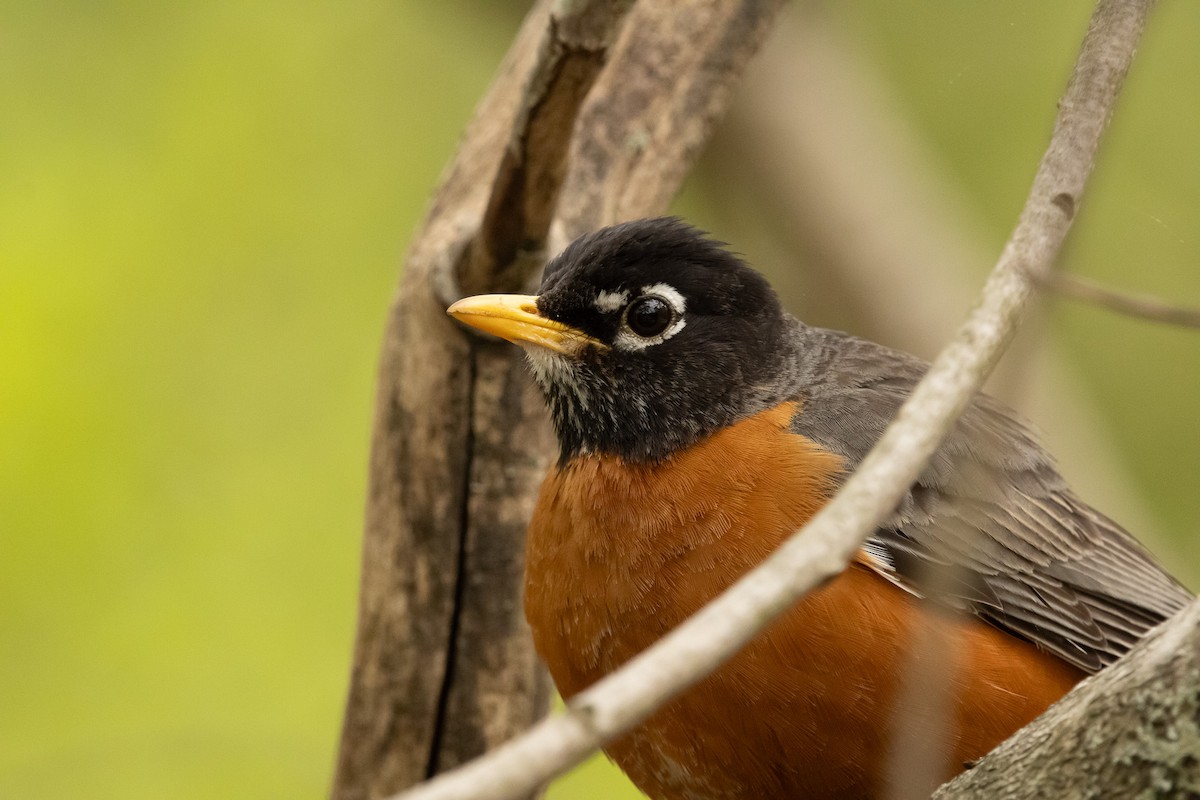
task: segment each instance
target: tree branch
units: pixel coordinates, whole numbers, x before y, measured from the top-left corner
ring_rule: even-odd
[[[1155,297],[1124,293],[1105,288],[1082,277],[1056,272],[1046,278],[1044,284],[1047,289],[1057,294],[1129,316],[1161,323],[1196,328],[1200,328],[1200,309],[1169,304]]]
[[[460,276],[463,294],[519,290],[544,261],[543,250],[566,171],[567,155],[576,116],[606,60],[608,51],[633,0],[555,0],[540,47],[538,62],[529,78],[508,146],[504,152],[481,225]]]
[[[507,347],[488,346],[471,336],[469,349],[467,462],[459,517],[461,545],[457,561],[437,564],[443,578],[455,581],[455,606],[446,642],[447,666],[440,692],[431,751],[425,777],[467,761],[515,735],[547,712],[551,693],[548,678],[535,655],[519,601],[523,575],[524,531],[554,443],[539,395],[526,374],[521,359]],[[458,264],[473,291],[516,291],[535,278],[543,260],[544,240],[566,171],[566,155],[579,110],[599,75],[631,0],[553,0],[533,65],[526,80],[480,224]],[[445,279],[453,275],[446,261],[437,274]],[[425,411],[436,420],[437,409]],[[425,643],[425,651],[441,643]]]
[[[686,177],[715,124],[728,107],[748,60],[759,48],[781,4],[781,0],[639,0],[611,57],[610,64],[582,111],[570,155],[570,167],[555,221],[554,253],[583,233],[621,221],[664,213]]]
[[[463,551],[463,509],[467,501],[467,460],[471,433],[471,345],[447,321],[435,288],[470,242],[487,201],[487,184],[478,177],[495,173],[508,140],[526,76],[532,69],[536,44],[547,23],[549,2],[545,0],[528,17],[486,97],[482,100],[457,152],[447,169],[427,217],[409,248],[403,280],[389,314],[380,362],[365,519],[357,636],[332,794],[337,800],[365,800],[423,780],[437,760],[453,643],[459,602],[459,566]],[[511,725],[515,731],[542,715],[528,711]]]
[[[1060,108],[1054,131],[1020,219],[985,287],[982,302],[937,359],[883,437],[833,500],[797,535],[715,601],[622,668],[574,698],[565,712],[466,766],[401,796],[409,799],[517,797],[582,760],[598,746],[634,726],[676,694],[714,670],[785,609],[817,585],[841,572],[866,536],[894,507],[976,392],[1014,330],[1031,288],[1030,275],[1048,273],[1072,222],[1104,128],[1109,119],[1151,4],[1148,0],[1100,0]]]

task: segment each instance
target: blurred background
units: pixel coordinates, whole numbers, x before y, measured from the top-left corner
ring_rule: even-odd
[[[465,123],[518,26],[525,4],[370,2],[53,3],[7,0],[0,9],[0,798],[324,797],[330,779],[354,631],[360,530],[377,348],[407,242]],[[867,0],[793,6],[675,208],[729,242],[773,276],[797,314],[930,355],[963,315],[1020,211],[1091,9],[1085,1],[972,3]],[[1136,531],[1193,590],[1200,582],[1200,333],[1137,321],[1061,299],[1038,307],[994,387],[1033,417],[1081,494]],[[1200,307],[1200,4],[1162,3],[1147,32],[1061,266],[1106,284]],[[552,787],[552,799],[636,796],[602,758]]]

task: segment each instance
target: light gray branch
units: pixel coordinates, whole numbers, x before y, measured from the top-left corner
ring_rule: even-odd
[[[1200,309],[1170,304],[1153,297],[1120,292],[1106,288],[1079,276],[1055,272],[1045,280],[1046,288],[1062,296],[1087,303],[1121,314],[1160,323],[1196,328],[1200,328]]]
[[[717,668],[776,616],[817,585],[841,572],[866,536],[893,508],[976,392],[1014,330],[1032,286],[1029,275],[1048,273],[1074,218],[1104,128],[1112,112],[1151,3],[1146,1],[1101,0],[1094,14],[1074,72],[1063,99],[1052,137],[1020,219],[985,287],[981,302],[938,358],[872,452],[836,496],[802,531],[710,605],[616,672],[574,698],[565,713],[548,720],[495,751],[400,796],[409,800],[444,798],[515,798],[583,760],[597,747],[640,722],[674,696]]]

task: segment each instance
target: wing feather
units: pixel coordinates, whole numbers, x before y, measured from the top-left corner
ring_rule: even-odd
[[[1092,673],[1128,651],[1147,631],[1182,608],[1193,598],[1129,533],[1074,495],[1026,424],[1013,411],[987,395],[978,396],[890,517],[868,541],[869,564],[887,578],[924,597],[937,585],[941,598],[1066,659]],[[797,373],[797,397],[804,401],[792,429],[843,456],[852,472],[881,434],[928,366],[918,359],[844,334],[796,325],[803,366]]]

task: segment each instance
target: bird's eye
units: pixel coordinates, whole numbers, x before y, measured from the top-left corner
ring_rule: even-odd
[[[629,307],[626,318],[629,329],[639,336],[647,338],[656,336],[663,333],[671,324],[674,318],[674,311],[670,305],[659,297],[650,296],[638,299]]]

